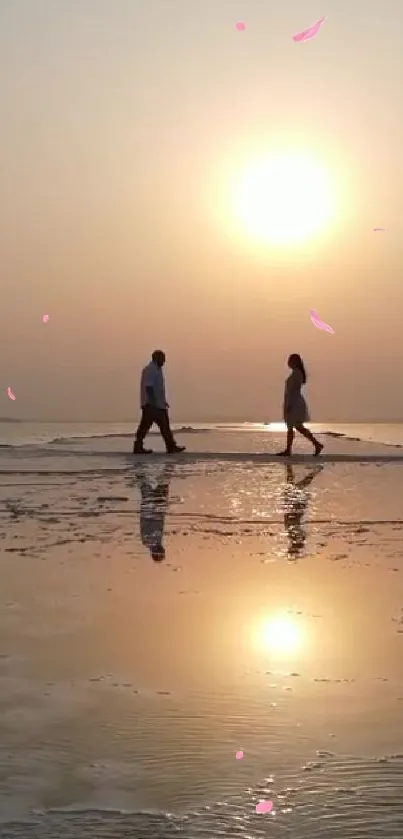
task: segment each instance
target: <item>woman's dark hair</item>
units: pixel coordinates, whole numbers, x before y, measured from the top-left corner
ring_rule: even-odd
[[[290,355],[289,360],[289,366],[293,365],[295,368],[300,370],[303,380],[304,385],[308,379],[307,378],[305,367],[301,357],[299,354],[294,353]]]

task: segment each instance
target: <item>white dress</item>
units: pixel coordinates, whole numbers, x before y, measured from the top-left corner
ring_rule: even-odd
[[[310,418],[307,404],[301,392],[301,389],[304,383],[302,373],[296,368],[286,380],[284,398],[284,408],[283,412],[284,420],[288,425],[295,425],[301,423],[307,422]]]

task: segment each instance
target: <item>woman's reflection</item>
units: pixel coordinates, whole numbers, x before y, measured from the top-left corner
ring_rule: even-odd
[[[140,534],[143,545],[147,547],[153,560],[157,562],[165,559],[165,549],[163,545],[163,538],[166,514],[169,502],[169,489],[174,470],[174,463],[164,465],[157,474],[155,485],[150,481],[150,472],[145,465],[135,465],[135,474],[141,493],[140,516]]]
[[[286,464],[286,486],[284,494],[284,524],[289,539],[288,550],[288,557],[294,559],[301,555],[305,546],[306,536],[306,532],[303,526],[302,520],[310,499],[310,493],[306,490],[315,477],[324,467],[320,465],[316,466],[309,471],[305,478],[299,481],[295,481],[295,475],[292,465]]]

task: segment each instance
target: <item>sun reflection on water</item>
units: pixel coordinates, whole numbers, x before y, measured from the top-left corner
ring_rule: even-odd
[[[272,616],[261,618],[254,628],[253,632],[255,645],[260,651],[270,653],[272,656],[280,658],[293,656],[303,650],[306,645],[307,639],[305,628],[291,616],[287,614],[277,614]]]

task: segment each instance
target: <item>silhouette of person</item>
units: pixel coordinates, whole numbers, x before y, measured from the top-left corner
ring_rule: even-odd
[[[306,533],[302,523],[303,516],[306,511],[310,497],[310,493],[306,490],[315,477],[323,468],[323,466],[315,466],[301,481],[296,481],[294,471],[291,464],[286,464],[286,485],[284,495],[284,525],[289,539],[288,552],[288,556],[293,559],[301,555],[305,547]]]
[[[294,438],[294,427],[302,436],[311,441],[314,447],[314,456],[318,456],[325,447],[313,435],[310,430],[305,427],[304,423],[309,421],[309,411],[304,397],[301,392],[302,387],[306,384],[307,376],[303,360],[299,354],[293,353],[288,357],[288,366],[292,371],[286,382],[284,396],[283,414],[284,420],[287,427],[287,438],[286,449],[276,454],[280,457],[290,457],[292,454],[292,450]]]
[[[173,454],[185,451],[185,447],[177,445],[171,429],[168,410],[169,406],[166,400],[164,375],[163,370],[166,358],[165,353],[160,350],[155,350],[152,355],[152,359],[144,368],[141,375],[140,390],[142,416],[136,434],[133,450],[133,454],[150,454],[153,450],[144,448],[144,439],[154,423],[158,426],[166,447],[167,454]]]
[[[141,495],[140,514],[140,532],[142,544],[149,550],[152,559],[157,562],[165,559],[165,549],[163,545],[163,538],[166,514],[169,502],[169,490],[174,468],[174,464],[165,464],[157,476],[157,481],[154,486],[149,477],[150,473],[146,466],[135,466],[136,479],[139,485]]]

